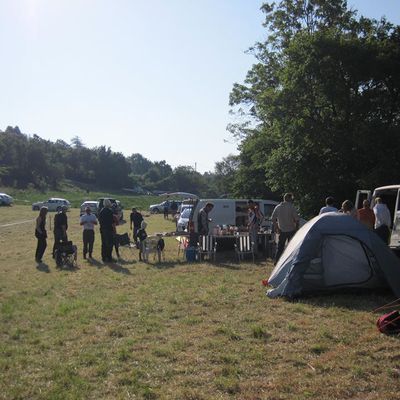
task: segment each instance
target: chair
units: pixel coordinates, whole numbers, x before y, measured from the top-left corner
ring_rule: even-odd
[[[199,237],[199,246],[197,250],[199,259],[201,261],[203,256],[207,255],[208,259],[209,260],[213,259],[211,260],[215,261],[216,247],[216,238],[213,236],[208,235],[204,235]]]
[[[124,233],[126,234],[118,235],[118,233],[115,237],[115,243],[117,244],[120,257],[117,257],[122,259],[127,262],[132,261],[135,259],[134,254],[137,248],[136,244],[133,242],[131,240],[128,233]]]
[[[60,243],[56,245],[55,254],[56,263],[59,268],[65,265],[72,267],[77,267],[77,246],[73,245],[73,241],[66,241]]]
[[[254,244],[251,240],[250,236],[246,235],[247,236],[241,235],[236,238],[235,249],[236,255],[237,253],[239,264],[241,260],[243,260],[245,255],[247,254],[251,254],[253,259],[253,264],[255,261],[254,248]]]
[[[164,249],[164,245],[160,246],[160,240],[164,243],[162,238],[161,238],[157,236],[152,236],[154,237],[148,237],[145,239],[143,255],[143,260],[144,262],[148,262],[150,253],[154,255],[153,260],[155,260],[157,255],[158,259],[158,262],[161,262],[161,258],[165,261]]]

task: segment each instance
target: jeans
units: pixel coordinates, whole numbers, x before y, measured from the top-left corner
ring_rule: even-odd
[[[95,236],[94,230],[90,229],[87,229],[83,230],[83,254],[85,258],[88,251],[89,253],[89,257],[93,256],[92,255],[94,242]]]
[[[47,242],[45,237],[43,237],[37,239],[37,246],[35,256],[35,258],[37,261],[42,260],[43,255],[47,246]]]

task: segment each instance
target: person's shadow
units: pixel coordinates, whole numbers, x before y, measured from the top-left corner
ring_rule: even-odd
[[[130,270],[117,263],[113,261],[114,262],[111,262],[105,263],[105,266],[108,266],[111,270],[115,272],[124,274],[129,275],[131,274]]]
[[[92,258],[90,258],[86,260],[90,266],[91,265],[94,266],[98,268],[102,268],[104,266],[101,262],[96,259]]]

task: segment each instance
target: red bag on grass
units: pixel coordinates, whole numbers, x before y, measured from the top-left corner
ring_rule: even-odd
[[[377,323],[377,327],[380,332],[386,334],[395,334],[400,333],[400,314],[398,310],[396,310],[389,313],[385,314],[378,318]]]

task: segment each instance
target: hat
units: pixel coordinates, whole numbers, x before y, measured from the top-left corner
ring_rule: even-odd
[[[111,199],[104,199],[103,205],[105,205],[103,206],[109,208],[113,205],[112,204],[110,200]]]
[[[64,205],[60,208],[64,211],[67,211],[68,209],[69,208],[65,205]]]

